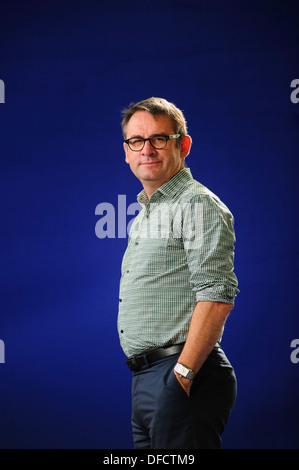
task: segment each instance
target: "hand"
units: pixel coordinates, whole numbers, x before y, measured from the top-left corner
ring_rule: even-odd
[[[174,373],[177,379],[182,387],[186,393],[189,398],[190,396],[190,391],[192,384],[192,380],[188,379],[184,377],[181,377],[174,369]]]

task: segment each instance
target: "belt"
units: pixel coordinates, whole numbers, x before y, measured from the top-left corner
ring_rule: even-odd
[[[186,343],[181,343],[176,345],[168,346],[154,350],[148,353],[130,357],[126,361],[126,362],[130,370],[135,372],[139,370],[142,366],[151,364],[159,360],[164,358],[181,352],[185,344]],[[216,348],[220,348],[220,344],[217,342],[215,346]]]
[[[128,366],[131,371],[138,371],[144,365],[148,365],[157,361],[160,359],[176,354],[182,351],[185,343],[181,343],[179,344],[170,346],[157,349],[145,354],[130,357],[126,361]]]

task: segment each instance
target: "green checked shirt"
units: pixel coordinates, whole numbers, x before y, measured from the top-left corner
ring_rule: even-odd
[[[193,178],[189,168],[184,168],[165,183],[148,199],[144,189],[137,197],[142,209],[132,223],[127,248],[123,258],[120,284],[118,326],[118,331],[121,345],[125,354],[130,356],[168,345],[184,342],[187,336],[192,315],[197,302],[202,301],[210,301],[234,304],[235,297],[239,291],[237,287],[237,280],[233,270],[235,236],[234,231],[234,219],[227,207],[209,190]]]

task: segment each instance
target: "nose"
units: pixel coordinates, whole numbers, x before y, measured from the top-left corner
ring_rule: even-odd
[[[142,155],[150,156],[155,154],[156,152],[156,151],[152,145],[151,145],[149,140],[146,140],[144,146],[142,150]]]

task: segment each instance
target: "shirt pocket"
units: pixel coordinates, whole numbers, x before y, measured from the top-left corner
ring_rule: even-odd
[[[167,251],[168,239],[164,238],[148,238],[146,239],[138,239],[135,243],[134,250],[136,254],[134,257],[135,264],[135,268],[140,271],[145,275],[151,275],[164,274],[166,270],[166,263]]]

